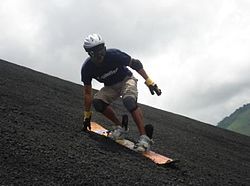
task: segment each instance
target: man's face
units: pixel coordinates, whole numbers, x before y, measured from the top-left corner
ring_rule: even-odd
[[[87,54],[89,54],[91,58],[91,62],[92,61],[97,65],[101,65],[103,61],[104,57],[106,53],[106,49],[104,46],[103,48],[95,51],[91,51]]]

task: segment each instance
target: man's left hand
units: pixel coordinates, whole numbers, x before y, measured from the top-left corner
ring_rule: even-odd
[[[149,77],[145,82],[145,83],[148,87],[152,95],[154,95],[155,92],[158,96],[160,96],[162,92],[161,93],[161,89],[158,88],[157,84],[155,84]]]

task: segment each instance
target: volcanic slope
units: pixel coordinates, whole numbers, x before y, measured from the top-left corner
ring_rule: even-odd
[[[140,105],[144,113],[145,119],[145,124],[153,124],[155,128],[153,150],[181,161],[174,167],[159,166],[138,154],[118,145],[110,139],[81,131],[82,124],[83,102],[82,85],[75,84],[70,82],[1,60],[0,66],[0,181],[1,185],[78,185],[82,184],[89,185],[250,185],[250,137],[242,135],[206,124],[192,119],[157,109],[144,105]],[[95,111],[92,120],[103,124],[110,128],[110,122]],[[129,116],[130,138],[136,139],[138,135],[134,122]],[[119,116],[127,112],[119,99],[113,105]]]

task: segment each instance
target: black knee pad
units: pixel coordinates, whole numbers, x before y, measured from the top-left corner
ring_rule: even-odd
[[[93,105],[96,111],[102,113],[103,113],[106,108],[108,105],[107,103],[106,103],[100,99],[94,99],[93,101]]]
[[[132,112],[137,109],[138,105],[137,107],[137,102],[133,97],[129,96],[128,96],[123,99],[123,103],[126,108],[129,112]]]

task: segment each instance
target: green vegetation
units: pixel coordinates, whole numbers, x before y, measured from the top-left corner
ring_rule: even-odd
[[[250,136],[250,104],[247,104],[242,107],[238,109],[228,117],[227,117],[220,122],[218,123],[218,127],[224,128],[232,131],[240,133],[245,135]]]

